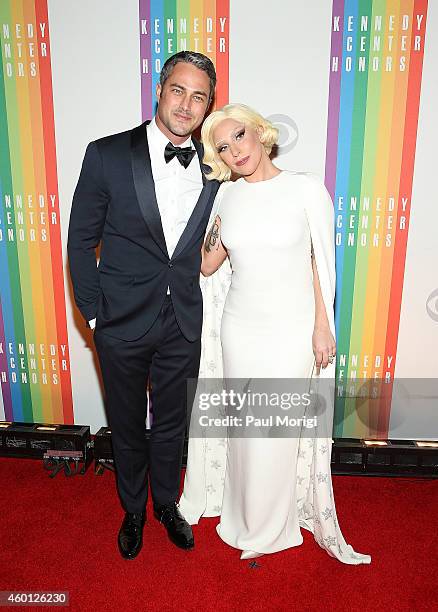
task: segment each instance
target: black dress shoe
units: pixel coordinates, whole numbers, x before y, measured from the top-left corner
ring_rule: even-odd
[[[142,547],[142,535],[146,516],[145,512],[139,513],[132,513],[126,512],[125,516],[118,535],[118,544],[120,552],[123,558],[128,559],[134,559],[140,551]]]
[[[181,514],[176,502],[166,505],[154,505],[154,515],[165,527],[171,541],[177,546],[187,550],[194,547],[194,539],[192,529],[191,527]]]

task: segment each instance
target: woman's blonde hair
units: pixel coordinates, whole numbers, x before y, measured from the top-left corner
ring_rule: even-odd
[[[243,104],[227,104],[222,109],[212,112],[203,123],[201,134],[201,138],[204,148],[204,152],[203,163],[210,167],[211,171],[205,176],[210,180],[216,179],[220,181],[229,181],[231,176],[231,171],[221,158],[213,141],[213,132],[216,126],[224,120],[229,118],[239,121],[252,128],[259,131],[261,144],[263,144],[267,154],[271,153],[273,145],[277,143],[278,135],[278,130],[267,120],[258,113],[249,107]]]

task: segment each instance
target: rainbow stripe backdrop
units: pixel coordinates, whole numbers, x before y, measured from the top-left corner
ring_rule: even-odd
[[[57,177],[47,0],[1,0],[0,7],[1,47],[0,102],[0,369],[3,409],[6,420],[73,423],[73,414],[65,304]]]
[[[340,437],[387,436],[391,404],[391,389],[394,375],[410,210],[427,12],[427,0],[334,0],[333,8],[326,166],[326,185],[333,198],[336,221],[337,286],[336,303],[337,347],[337,386],[346,390],[345,380],[378,378],[387,383],[376,383],[381,397],[355,398],[340,394],[336,401],[334,435]]]
[[[216,107],[220,107],[228,102],[229,59],[229,0],[139,0],[140,35],[141,89],[142,110],[143,120],[150,119],[155,113],[155,91],[161,68],[168,57],[182,50],[190,50],[200,52],[210,57],[216,68],[218,83],[216,97]]]

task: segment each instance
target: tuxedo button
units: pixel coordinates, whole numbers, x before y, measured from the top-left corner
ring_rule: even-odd
[[[169,268],[172,268],[173,267],[173,263],[171,262],[169,262],[168,265]]]

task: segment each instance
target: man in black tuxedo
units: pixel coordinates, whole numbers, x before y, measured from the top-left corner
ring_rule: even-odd
[[[149,474],[155,516],[164,524],[171,540],[178,546],[188,549],[194,546],[192,530],[179,512],[177,502],[186,419],[186,379],[198,376],[202,319],[202,296],[199,285],[202,241],[219,183],[205,180],[202,145],[190,137],[202,121],[214,95],[216,76],[213,64],[205,55],[192,52],[180,52],[167,60],[162,69],[157,90],[158,106],[156,116],[133,130],[96,140],[88,145],[71,210],[68,244],[69,264],[77,306],[91,328],[95,325],[94,338],[103,377],[119,493],[126,513],[118,537],[119,550],[124,558],[134,558],[141,550]],[[153,414],[149,450],[146,443],[147,382],[149,378]],[[100,262],[97,268],[95,249],[101,243]]]

